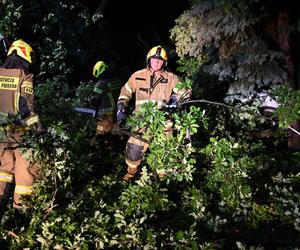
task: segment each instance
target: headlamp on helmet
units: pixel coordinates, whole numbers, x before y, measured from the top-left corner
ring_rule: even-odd
[[[93,77],[94,75],[97,79],[106,69],[107,68],[109,67],[104,63],[106,62],[101,61],[99,61],[94,65],[93,70]]]
[[[150,50],[148,53],[146,59],[148,63],[150,59],[151,58],[156,58],[164,60],[166,63],[168,59],[168,56],[166,51],[163,47],[159,45],[160,46],[156,46],[151,49]]]
[[[34,57],[34,53],[32,47],[21,39],[14,41],[10,47],[8,51],[7,56],[11,55],[14,52],[20,57],[24,59],[31,64],[33,63]]]

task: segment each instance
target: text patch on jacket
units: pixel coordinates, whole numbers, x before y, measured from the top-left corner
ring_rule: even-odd
[[[20,79],[16,77],[0,76],[0,89],[7,90],[16,90],[18,85],[19,80]]]

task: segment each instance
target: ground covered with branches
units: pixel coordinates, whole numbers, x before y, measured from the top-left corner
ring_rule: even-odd
[[[253,247],[253,249],[293,249],[299,246],[299,153],[287,151],[285,137],[280,133],[276,135],[276,128],[271,138],[255,140],[251,137],[238,138],[214,135],[218,130],[210,120],[211,112],[216,116],[232,112],[226,108],[215,105],[203,108],[193,104],[170,113],[153,109],[152,104],[146,105],[142,111],[129,119],[127,126],[148,126],[153,139],[150,148],[141,166],[141,171],[134,181],[128,183],[121,180],[126,170],[124,159],[125,138],[111,135],[99,139],[95,145],[89,145],[95,126],[94,120],[75,113],[71,107],[78,102],[73,98],[68,104],[71,109],[66,109],[66,102],[57,100],[56,105],[62,105],[71,122],[58,122],[54,119],[47,125],[47,133],[41,136],[28,138],[26,142],[34,151],[34,156],[42,165],[40,180],[34,185],[34,196],[26,201],[32,208],[30,213],[23,215],[16,215],[13,210],[7,210],[1,219],[1,246],[11,249],[27,248],[32,249],[112,249],[116,248],[169,249],[223,249],[227,248],[246,249]],[[172,138],[166,138],[163,132],[165,119],[171,116],[174,120],[177,135]],[[155,171],[162,168],[166,169],[168,175],[163,179],[159,179]],[[192,142],[186,140],[185,136],[188,128],[191,132]]]
[[[31,43],[38,55],[37,61],[32,69],[36,76],[37,108],[47,133],[28,137],[21,146],[24,156],[39,163],[41,172],[39,179],[34,186],[34,195],[25,201],[31,209],[24,214],[15,213],[10,207],[1,215],[0,232],[0,249],[233,249],[298,249],[300,245],[300,198],[299,151],[288,149],[288,126],[300,119],[299,110],[300,92],[288,87],[288,59],[275,38],[276,32],[265,28],[275,27],[272,20],[280,9],[274,7],[273,1],[217,1],[203,0],[195,1],[177,20],[170,34],[179,58],[177,71],[181,78],[181,86],[191,88],[193,95],[190,101],[182,100],[177,110],[156,110],[151,103],[144,105],[141,112],[131,115],[123,126],[133,133],[140,127],[148,127],[144,139],[151,141],[149,149],[144,158],[139,173],[132,182],[124,182],[122,178],[126,171],[124,152],[127,136],[107,135],[90,144],[97,124],[93,118],[73,112],[75,107],[85,107],[89,105],[94,83],[88,75],[94,62],[100,57],[108,60],[115,72],[125,83],[129,75],[128,65],[120,65],[119,56],[112,46],[110,25],[93,7],[93,1],[4,1],[0,8],[1,15],[0,28],[13,38],[25,37]],[[257,94],[264,90],[279,102],[276,112],[266,115]],[[174,136],[168,139],[164,133],[164,124],[167,119],[172,119],[174,124]],[[294,22],[288,26],[291,33],[299,28]],[[168,174],[160,179],[156,172],[162,169]],[[139,63],[144,66],[144,53]]]

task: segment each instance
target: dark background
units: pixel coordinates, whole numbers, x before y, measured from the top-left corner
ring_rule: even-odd
[[[134,0],[125,1],[121,0],[78,0],[74,1],[68,0],[61,1],[33,0],[27,5],[21,0],[15,0],[14,4],[15,8],[20,6],[20,15],[15,30],[7,33],[9,42],[22,38],[31,45],[36,53],[36,62],[32,65],[31,69],[41,83],[56,76],[66,76],[69,87],[76,87],[83,81],[95,80],[92,75],[92,69],[97,61],[102,60],[106,62],[115,74],[121,77],[124,81],[135,71],[144,67],[147,53],[153,46],[162,45],[169,53],[168,68],[177,74],[177,57],[174,44],[170,39],[170,31],[175,25],[175,21],[184,11],[190,7],[190,0],[181,0],[177,1],[169,0],[138,1]],[[49,57],[53,61],[52,66],[46,64]],[[57,42],[61,43],[62,49],[57,50]],[[40,72],[47,72],[42,77]],[[94,15],[100,17],[93,20]],[[11,26],[10,21],[6,25]],[[9,15],[13,15],[13,10]]]
[[[108,23],[111,35],[109,42],[113,48],[114,56],[118,61],[118,63],[123,65],[128,68],[129,71],[134,71],[144,66],[147,52],[150,48],[159,44],[165,47],[170,54],[170,58],[169,65],[171,70],[176,70],[176,65],[174,65],[176,58],[174,52],[175,46],[169,38],[170,34],[170,29],[174,27],[176,18],[178,18],[183,11],[189,7],[189,0],[174,1],[170,0],[152,1],[147,0],[141,1],[131,1],[107,0],[107,1],[102,11],[103,18],[97,22],[101,22],[103,21]],[[91,9],[98,10],[102,2],[97,1],[88,1],[87,3]]]

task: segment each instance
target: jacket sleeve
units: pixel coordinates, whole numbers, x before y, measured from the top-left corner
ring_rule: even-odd
[[[98,109],[101,103],[102,98],[104,93],[107,92],[106,83],[106,81],[102,80],[101,80],[97,82],[93,90],[93,95],[91,99],[91,106],[96,109]]]
[[[128,103],[132,97],[132,94],[136,92],[135,74],[133,74],[128,80],[126,84],[121,88],[120,94],[118,98],[118,105],[120,104],[124,104],[126,107],[128,104]]]
[[[25,121],[26,125],[30,126],[31,125],[35,123],[39,122],[39,118],[37,114],[34,109],[34,101],[35,92],[33,80],[33,74],[27,74],[29,75],[25,75],[23,82],[21,84],[20,96],[19,101],[19,108],[21,115],[21,116]]]

